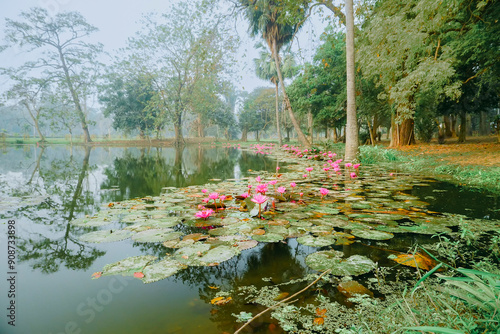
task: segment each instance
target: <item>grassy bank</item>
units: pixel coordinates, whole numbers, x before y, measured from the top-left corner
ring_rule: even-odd
[[[420,154],[416,155],[411,152],[400,151],[377,146],[361,146],[360,151],[359,160],[364,164],[383,164],[403,172],[414,173],[421,173],[433,176],[439,179],[450,181],[466,186],[475,188],[488,190],[496,193],[500,193],[500,167],[491,166],[469,165],[464,165],[453,161],[458,161],[450,158],[450,153],[446,153],[446,157],[438,154]],[[459,162],[460,157],[468,152],[455,153]]]

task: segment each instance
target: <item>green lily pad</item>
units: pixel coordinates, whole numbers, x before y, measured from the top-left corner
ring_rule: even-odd
[[[100,217],[96,216],[94,217],[82,217],[71,221],[70,224],[75,226],[82,227],[93,227],[104,226],[112,223],[118,219],[111,217]]]
[[[374,230],[358,229],[352,229],[351,234],[359,238],[374,240],[387,240],[392,238],[395,236],[391,233],[389,233],[381,231]]]
[[[124,230],[103,230],[101,231],[97,231],[88,233],[80,236],[79,239],[84,242],[94,243],[111,242],[120,241],[129,238],[134,234],[132,232]]]
[[[330,235],[321,236],[315,237],[311,235],[301,237],[297,238],[297,242],[306,246],[315,247],[322,247],[331,245],[335,243],[336,242],[336,238],[334,236]]]
[[[116,275],[120,274],[124,276],[132,276],[135,272],[140,271],[150,263],[156,260],[157,258],[156,256],[148,255],[141,256],[135,256],[127,258],[105,266],[102,271],[102,276],[111,275]]]
[[[191,239],[184,240],[174,239],[172,240],[171,240],[163,242],[163,246],[164,246],[167,248],[171,248],[176,249],[186,247],[191,245],[195,243],[195,240]]]
[[[338,276],[347,276],[345,275],[355,276],[367,273],[374,269],[376,266],[374,262],[365,256],[358,255],[354,255],[346,259],[342,258],[343,254],[344,253],[333,250],[328,251],[322,251],[310,254],[306,257],[305,262],[312,269],[319,271],[324,271],[330,269],[332,274]]]
[[[184,234],[180,232],[172,232],[172,229],[150,229],[138,233],[132,236],[132,240],[139,242],[162,242],[177,239]]]
[[[180,223],[180,219],[176,218],[177,219],[161,220],[149,220],[141,222],[136,223],[132,225],[127,226],[122,229],[127,230],[138,232],[144,231],[150,229],[164,229],[169,228],[175,226],[179,223]]]
[[[224,245],[220,245],[213,248],[208,244],[194,244],[194,245],[186,247],[180,249],[174,254],[174,258],[181,263],[190,266],[208,266],[220,263],[221,262],[226,261],[240,253],[239,248]]]
[[[175,274],[179,271],[186,268],[186,266],[182,264],[177,261],[170,259],[165,259],[147,266],[142,272],[145,276],[141,279],[145,283],[150,283],[158,281],[166,278],[171,276]]]
[[[253,239],[260,242],[267,242],[271,243],[278,242],[282,241],[284,238],[284,236],[279,234],[271,233],[267,233],[263,235],[253,235],[252,238]]]

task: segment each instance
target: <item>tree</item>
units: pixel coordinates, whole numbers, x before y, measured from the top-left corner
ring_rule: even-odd
[[[110,74],[108,77],[108,83],[102,86],[99,98],[100,102],[104,104],[104,116],[113,116],[113,129],[121,129],[127,132],[138,130],[141,138],[145,138],[146,134],[153,130],[159,131],[163,126],[163,122],[158,122],[160,111],[156,108],[152,108],[152,100],[155,93],[150,79],[142,77],[126,78],[116,74]]]
[[[45,137],[41,131],[40,120],[43,115],[43,103],[44,105],[43,96],[44,90],[46,90],[48,85],[46,81],[48,80],[30,77],[26,77],[24,72],[18,73],[10,72],[10,79],[16,83],[9,89],[6,95],[8,99],[14,99],[16,103],[21,105],[25,108],[33,122],[36,130],[40,138],[40,142],[46,142]]]
[[[353,0],[346,0],[346,63],[347,83],[346,88],[347,90],[346,131],[345,161],[351,161],[355,159],[359,151],[358,128],[356,112],[356,100],[355,77],[355,61],[354,38],[354,25],[353,4]]]
[[[46,9],[35,7],[26,12],[22,12],[20,21],[6,19],[6,38],[10,46],[28,47],[28,52],[37,50],[37,56],[42,55],[36,61],[28,62],[22,67],[33,70],[42,68],[49,72],[52,81],[57,81],[69,91],[83,130],[85,142],[91,142],[85,113],[82,107],[82,91],[94,80],[89,77],[95,70],[97,55],[102,52],[102,44],[89,44],[83,40],[99,29],[87,23],[81,14],[74,12],[58,13],[52,18]]]
[[[246,133],[249,131],[255,132],[256,141],[260,141],[260,132],[266,130],[272,122],[272,116],[275,102],[275,98],[273,89],[265,88],[256,88],[256,89],[246,96],[243,102],[243,109],[239,116],[239,124],[242,131],[242,140],[246,141]]]
[[[45,117],[49,122],[51,128],[56,131],[64,129],[67,130],[70,136],[70,144],[73,145],[73,131],[79,123],[79,119],[74,111],[74,106],[71,101],[71,97],[67,95],[65,90],[60,89],[49,93],[50,94],[43,113]]]
[[[144,18],[143,23],[144,28],[133,38],[129,38],[129,44],[126,51],[130,53],[128,60],[128,71],[150,77],[154,86],[155,95],[152,100],[152,104],[159,107],[174,126],[175,136],[175,144],[179,146],[183,145],[182,123],[184,115],[189,109],[194,94],[199,94],[200,85],[195,84],[200,80],[205,80],[214,75],[223,76],[231,69],[232,57],[237,41],[227,33],[228,29],[222,16],[218,14],[215,3],[209,2],[190,2],[175,4],[169,13],[162,15],[159,19],[151,15]]]
[[[292,109],[285,87],[282,74],[279,53],[282,47],[290,42],[300,26],[297,24],[291,24],[279,23],[278,19],[280,15],[280,5],[279,1],[267,0],[262,0],[255,2],[251,0],[240,0],[240,3],[245,10],[245,14],[250,24],[249,30],[252,36],[261,35],[267,44],[275,62],[279,82],[280,82],[286,109],[297,133],[300,142],[304,147],[309,147],[310,143],[300,128],[299,124]]]
[[[275,86],[275,96],[276,118],[276,122],[277,134],[280,146],[282,146],[282,141],[281,128],[279,114],[279,82],[276,68],[276,64],[273,59],[272,54],[264,50],[260,52],[260,57],[253,59],[256,70],[257,77],[261,79],[271,81]],[[283,58],[282,75],[289,78],[293,76],[297,73],[297,67],[293,56],[291,53],[287,53]],[[259,46],[263,48],[263,45],[259,43]]]

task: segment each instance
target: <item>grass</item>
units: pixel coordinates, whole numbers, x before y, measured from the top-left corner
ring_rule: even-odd
[[[430,155],[420,156],[409,155],[399,151],[386,149],[378,146],[361,146],[360,149],[359,159],[362,164],[390,164],[392,168],[395,168],[403,172],[417,173],[421,173],[434,176],[438,179],[450,180],[456,183],[478,189],[485,189],[496,193],[500,193],[500,167],[495,167],[483,168],[479,166],[465,166],[447,162],[443,162],[440,156],[434,156]]]

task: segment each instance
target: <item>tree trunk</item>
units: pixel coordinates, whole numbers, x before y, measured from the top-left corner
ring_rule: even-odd
[[[36,112],[36,114],[31,110],[30,105],[26,102],[25,101],[24,105],[27,109],[29,114],[32,119],[33,120],[36,131],[37,131],[40,138],[40,142],[46,142],[44,135],[43,135],[39,126],[39,120],[40,110],[39,108]]]
[[[182,146],[185,144],[182,132],[182,113],[178,111],[177,110],[174,121],[175,142],[175,146],[178,147]]]
[[[200,113],[198,116],[198,122],[197,126],[198,136],[200,138],[204,138],[204,126],[201,118],[202,118]]]
[[[308,130],[309,134],[309,140],[312,145],[313,143],[313,116],[311,111],[309,108],[307,115]]]
[[[280,148],[283,145],[282,140],[280,124],[279,111],[279,90],[278,83],[275,79],[274,81],[275,87],[275,100],[276,116],[276,120],[277,134]]]
[[[445,134],[445,135],[447,138],[451,138],[453,135],[451,119],[450,119],[449,115],[444,115]]]
[[[466,138],[467,124],[466,125],[467,121],[466,122],[467,117],[465,109],[461,109],[463,110],[460,113],[460,125],[459,129],[458,142],[461,143],[465,142]]]
[[[325,128],[325,139],[328,139],[329,137],[329,128],[327,125]]]
[[[281,85],[285,106],[288,111],[289,116],[297,134],[300,144],[308,149],[311,145],[303,133],[298,123],[294,113],[292,109],[290,101],[286,92],[282,75],[280,67],[280,63],[276,44],[276,40],[273,40],[271,45],[271,51],[273,55],[279,80]]]
[[[483,111],[482,110],[479,114],[480,121],[479,122],[479,133],[481,136],[485,136],[490,134],[490,128],[488,120],[488,113]]]
[[[457,117],[456,115],[452,115],[450,116],[451,120],[451,127],[452,137],[457,137]]]
[[[78,97],[71,81],[69,72],[64,56],[60,47],[58,47],[59,54],[63,69],[65,74],[65,78],[68,88],[70,91],[76,110],[78,116],[80,120],[84,136],[85,143],[88,143],[92,142],[89,132],[87,123],[86,121],[86,117],[81,106],[80,101]]]
[[[346,132],[345,161],[351,161],[355,160],[359,150],[359,145],[356,110],[355,91],[355,61],[354,38],[353,0],[346,0],[346,59],[347,81],[347,89]]]
[[[338,138],[337,129],[335,126],[333,129],[333,142],[336,143],[338,142]]]
[[[241,141],[246,142],[247,142],[247,138],[248,132],[247,128],[244,128],[242,131]]]
[[[260,140],[259,135],[259,131],[255,131],[255,137],[257,142],[261,141]]]
[[[389,147],[398,147],[415,144],[414,129],[414,121],[412,118],[406,119],[400,124],[396,124],[396,116],[394,113],[391,117],[391,142]]]

